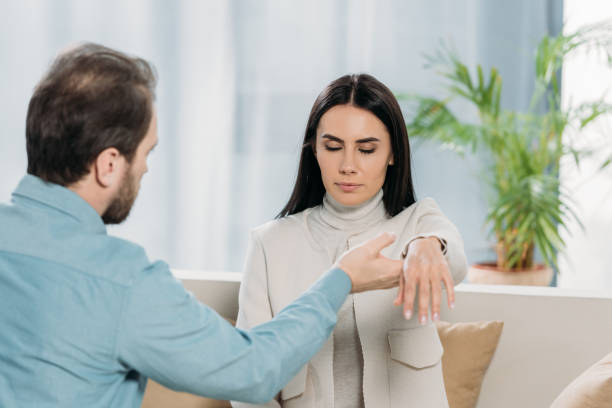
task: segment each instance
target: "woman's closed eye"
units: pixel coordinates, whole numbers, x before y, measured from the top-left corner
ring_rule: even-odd
[[[342,146],[338,146],[326,145],[324,146],[326,150],[331,152],[338,151],[342,149]],[[370,154],[374,153],[376,149],[374,148],[360,148],[358,149],[361,153],[366,154]]]
[[[376,151],[377,143],[368,142],[366,143],[361,143],[358,145],[359,149],[360,152],[364,154],[371,154],[375,152]]]
[[[339,145],[335,145],[325,144],[324,146],[327,151],[337,151],[341,149],[343,147]]]

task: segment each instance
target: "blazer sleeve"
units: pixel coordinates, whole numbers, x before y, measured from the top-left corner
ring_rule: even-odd
[[[446,257],[453,280],[455,285],[461,282],[465,277],[467,273],[467,262],[462,238],[458,230],[455,226],[442,212],[435,201],[429,197],[419,201],[419,205],[415,215],[417,216],[417,223],[415,236],[426,237],[434,236],[443,239],[446,243]],[[410,242],[414,237],[407,241]]]
[[[255,232],[251,232],[245,263],[243,270],[243,275],[239,293],[239,308],[236,326],[243,329],[249,329],[260,324],[271,320],[273,316],[268,289],[268,278],[266,260],[263,247]],[[236,401],[231,402],[232,407],[237,408],[251,408],[255,407],[266,408],[281,408],[279,393],[274,399],[264,404],[255,405]]]

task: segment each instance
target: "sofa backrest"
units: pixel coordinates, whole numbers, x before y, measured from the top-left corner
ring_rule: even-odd
[[[565,386],[587,368],[612,350],[612,297],[605,294],[548,287],[502,286],[462,284],[457,287],[455,310],[444,309],[441,313],[441,319],[451,321],[469,321],[500,320],[505,323],[498,346],[483,381],[477,407],[513,408],[548,407]]]
[[[456,308],[450,312],[445,306],[441,312],[442,321],[459,322],[500,320],[505,323],[497,350],[485,375],[477,407],[514,408],[547,407],[569,382],[587,368],[612,350],[612,297],[604,294],[547,287],[526,287],[461,284],[456,287]],[[235,319],[238,308],[238,296],[241,274],[237,273],[187,271],[173,270],[174,274],[193,295],[228,319]]]

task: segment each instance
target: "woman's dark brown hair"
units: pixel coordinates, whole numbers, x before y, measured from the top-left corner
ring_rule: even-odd
[[[60,55],[53,63],[48,72],[36,88],[29,104],[26,125],[26,144],[28,160],[28,173],[47,181],[66,186],[78,181],[89,172],[89,166],[102,151],[113,146],[131,163],[138,146],[146,134],[152,118],[154,93],[156,82],[154,70],[145,60],[131,57],[117,51],[98,45],[89,43],[77,47]]]
[[[394,165],[388,166],[383,188],[383,200],[387,214],[392,217],[416,201],[412,180],[409,141],[404,119],[399,104],[391,91],[373,76],[365,74],[356,74],[341,77],[330,83],[318,96],[312,107],[306,128],[296,182],[289,200],[277,217],[279,218],[300,212],[306,209],[321,204],[325,193],[320,171],[314,152],[316,133],[321,117],[333,106],[349,104],[370,111],[385,125],[390,136]]]

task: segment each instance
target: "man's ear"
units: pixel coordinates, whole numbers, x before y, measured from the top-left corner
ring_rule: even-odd
[[[114,147],[110,147],[101,152],[97,157],[93,165],[95,173],[96,180],[102,187],[110,187],[121,180],[121,177],[125,160],[118,150]]]

